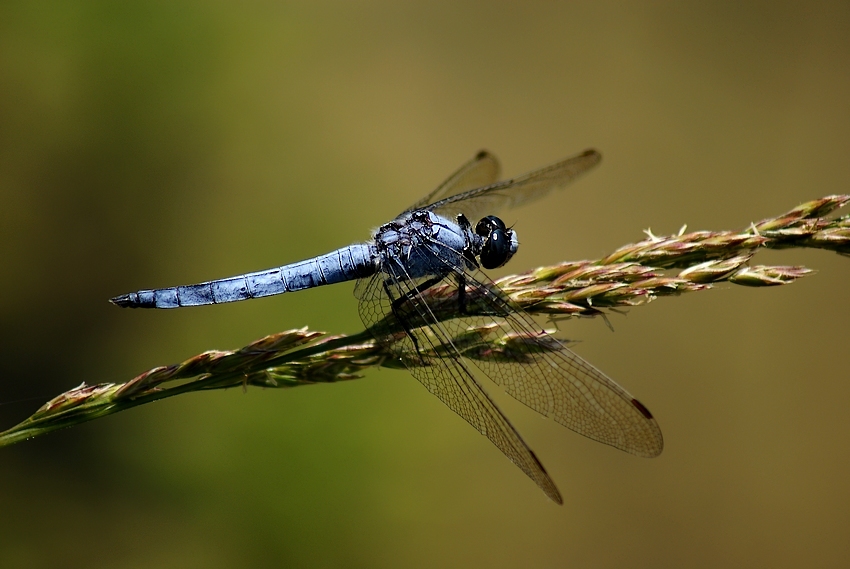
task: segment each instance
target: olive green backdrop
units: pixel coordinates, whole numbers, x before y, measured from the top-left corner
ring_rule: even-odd
[[[370,230],[414,202],[482,147],[496,152],[511,176],[593,146],[605,155],[601,167],[559,196],[504,215],[518,230],[523,246],[508,268],[513,273],[556,261],[595,258],[653,231],[739,228],[825,194],[850,192],[850,9],[847,4],[779,3],[201,2],[6,2],[0,6],[0,418],[7,428],[57,393],[78,384],[125,380],[152,366],[175,362],[209,348],[232,349],[271,332],[302,326],[337,333],[361,330],[350,283],[247,303],[165,312],[120,311],[105,300],[128,290],[201,281],[296,261],[368,237]],[[712,291],[659,301],[612,318],[615,334],[599,319],[564,323],[564,334],[583,341],[574,348],[640,398],[657,415],[667,448],[658,459],[640,459],[584,439],[491,389],[561,488],[566,504],[559,508],[488,442],[403,372],[380,370],[354,382],[281,391],[252,389],[183,396],[0,450],[0,566],[50,568],[237,567],[846,567],[850,559],[850,425],[847,344],[850,259],[823,252],[767,252],[760,262],[808,265],[820,272],[791,286],[759,290],[723,285]]]

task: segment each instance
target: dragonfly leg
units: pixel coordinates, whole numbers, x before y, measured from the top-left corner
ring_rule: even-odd
[[[464,315],[468,314],[467,309],[466,284],[466,280],[465,276],[461,271],[456,274],[457,279],[458,301],[458,309],[459,313]]]
[[[390,280],[389,278],[384,280],[382,284],[387,295],[391,302],[390,307],[391,311],[403,328],[406,334],[413,342],[416,353],[419,358],[422,365],[426,366],[420,350],[419,343],[408,324],[406,317],[400,314],[398,309],[401,302],[407,300],[406,295],[395,299],[388,284]]]
[[[392,305],[392,309],[394,313],[404,302],[412,302],[416,297],[444,280],[444,276],[436,276],[421,283],[400,297],[394,300],[392,296],[389,297],[393,300]],[[388,284],[389,278],[383,284],[389,295]]]
[[[391,311],[403,328],[405,332],[412,342],[422,365],[426,366],[417,338],[412,332],[412,328],[409,324],[408,319],[402,312],[401,307],[407,302],[414,302],[416,296],[442,281],[444,277],[436,276],[421,283],[398,298],[394,297],[389,286],[390,278],[385,279],[382,284],[387,295],[391,302],[390,307]]]

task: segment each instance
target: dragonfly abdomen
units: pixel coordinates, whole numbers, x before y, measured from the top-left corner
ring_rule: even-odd
[[[158,308],[162,309],[225,303],[286,293],[366,277],[374,273],[376,252],[373,245],[363,243],[349,246],[311,259],[272,269],[202,283],[134,292],[112,298],[111,302],[121,307],[138,308]]]

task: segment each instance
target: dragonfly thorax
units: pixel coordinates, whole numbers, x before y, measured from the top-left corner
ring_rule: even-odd
[[[509,261],[518,248],[517,234],[496,216],[488,216],[481,219],[474,228],[462,213],[453,221],[427,210],[414,210],[379,228],[375,235],[374,241],[381,271],[401,280],[447,274],[459,267],[494,269],[502,266]]]
[[[374,237],[374,241],[379,260],[380,270],[400,280],[447,274],[455,268],[465,264],[465,253],[471,246],[480,250],[480,243],[470,244],[479,239],[472,231],[468,223],[464,226],[427,210],[414,210],[379,228]]]

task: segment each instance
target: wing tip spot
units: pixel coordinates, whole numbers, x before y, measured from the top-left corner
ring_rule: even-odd
[[[638,400],[633,398],[631,402],[635,408],[637,408],[644,417],[648,419],[653,419],[653,416],[649,410]]]

